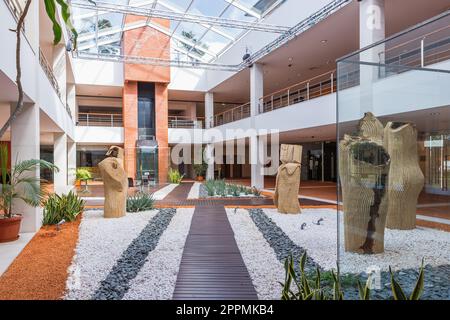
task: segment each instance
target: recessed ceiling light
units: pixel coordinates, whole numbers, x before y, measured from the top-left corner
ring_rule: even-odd
[[[325,44],[329,41],[325,39],[323,40],[321,40],[322,45],[323,44]]]
[[[293,57],[289,57],[288,59],[289,61],[293,61]]]

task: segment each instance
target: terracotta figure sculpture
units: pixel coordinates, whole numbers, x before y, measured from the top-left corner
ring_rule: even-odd
[[[107,158],[100,162],[98,166],[103,180],[105,197],[104,210],[104,218],[119,218],[125,216],[126,212],[126,202],[128,185],[127,176],[124,167],[124,151],[121,147],[113,146],[107,152]]]
[[[293,214],[300,213],[300,207],[298,199],[298,194],[300,183],[301,162],[302,146],[298,145],[289,145],[281,144],[280,157],[282,164],[279,168],[276,179],[276,183],[274,199],[274,203],[280,213],[286,213]]]
[[[369,254],[384,252],[384,233],[386,221],[388,201],[387,192],[387,183],[390,158],[383,146],[383,126],[371,113],[367,113],[360,122],[357,136],[345,135],[339,146],[339,165],[344,213],[344,242],[346,251]]]
[[[391,160],[389,173],[388,194],[389,204],[388,204],[387,227],[393,229],[409,230],[416,228],[416,209],[418,197],[424,185],[424,176],[419,166],[419,162],[417,148],[417,131],[414,125],[410,123],[389,122],[384,131],[384,145],[390,156]]]

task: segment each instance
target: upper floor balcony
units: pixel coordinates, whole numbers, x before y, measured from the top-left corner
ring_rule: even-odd
[[[78,117],[77,126],[83,126],[90,127],[88,126],[110,127],[123,127],[123,115],[114,113],[89,113],[79,112]]]
[[[299,103],[307,101],[336,92],[336,70],[333,70],[312,78],[264,96],[259,99],[258,112],[261,114]],[[238,106],[215,115],[214,118],[215,127],[250,117],[250,102]]]

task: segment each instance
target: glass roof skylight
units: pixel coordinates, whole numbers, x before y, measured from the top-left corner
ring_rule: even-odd
[[[171,37],[171,58],[175,60],[213,62],[226,50],[248,31],[248,28],[238,28],[220,25],[211,25],[205,22],[181,21],[171,21],[169,30],[158,25],[153,24],[150,17],[144,25],[156,28]],[[154,0],[99,0],[98,3],[106,3],[116,5],[128,5],[134,8],[149,8],[186,16],[186,14],[210,17],[217,17],[258,24],[264,16],[284,0]],[[133,25],[124,25],[124,13],[122,13],[80,8],[74,5],[72,9],[75,27],[79,33],[78,50],[92,53],[111,54],[119,54],[123,31],[134,28],[143,26],[143,22]]]

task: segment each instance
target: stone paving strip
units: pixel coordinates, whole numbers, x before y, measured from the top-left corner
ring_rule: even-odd
[[[170,184],[152,194],[154,195],[153,196],[154,200],[162,200],[168,196],[175,188],[179,186],[178,184]]]

